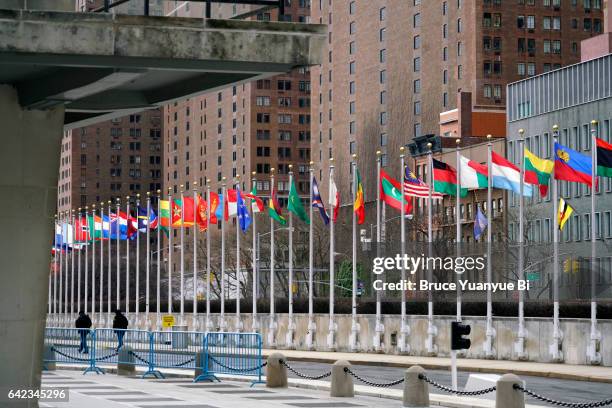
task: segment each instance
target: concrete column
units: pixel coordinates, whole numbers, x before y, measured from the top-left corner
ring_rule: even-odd
[[[330,397],[354,397],[354,388],[353,379],[351,375],[344,371],[345,368],[350,368],[351,364],[347,361],[343,360],[338,360],[333,365],[331,371],[331,378]]]
[[[60,155],[60,146],[63,129],[64,111],[63,107],[45,111],[23,110],[19,105],[17,92],[10,86],[0,84],[0,115],[2,148],[0,152],[0,188],[3,197],[0,201],[0,224],[4,232],[0,236],[0,328],[0,342],[2,349],[0,356],[0,389],[13,388],[39,388],[42,363],[43,341],[48,292],[47,282],[50,271],[50,251],[53,234],[53,215],[56,211],[57,183]],[[35,401],[21,401],[7,405],[11,407],[21,407],[38,406]]]
[[[505,374],[497,380],[496,389],[496,397],[495,408],[525,408],[524,394],[522,391],[514,389],[514,384],[523,386],[523,383],[518,376],[511,374]]]
[[[48,371],[52,371],[56,370],[56,354],[52,344],[45,344],[44,347],[43,352],[44,368]]]
[[[402,407],[430,407],[428,384],[425,381],[420,379],[418,375],[425,374],[425,370],[421,367],[416,365],[409,368],[405,371],[404,378],[403,403]]]
[[[287,371],[286,367],[279,362],[282,360],[287,361],[284,355],[280,353],[273,353],[268,357],[266,369],[266,386],[269,388],[288,388]]]
[[[118,352],[117,374],[123,376],[133,376],[136,371],[135,363],[134,359],[135,359],[134,355],[132,354],[133,350],[128,346],[123,346]]]

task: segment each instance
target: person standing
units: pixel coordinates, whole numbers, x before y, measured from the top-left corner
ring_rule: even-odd
[[[79,311],[79,315],[75,322],[75,327],[79,330],[80,340],[79,353],[89,354],[88,353],[87,336],[89,332],[92,325],[92,322],[89,316],[82,311]]]
[[[122,314],[121,310],[118,308],[115,312],[115,316],[113,322],[113,328],[117,337],[118,341],[117,352],[123,345],[123,339],[125,334],[126,328],[127,330],[129,324],[128,320],[124,314]]]

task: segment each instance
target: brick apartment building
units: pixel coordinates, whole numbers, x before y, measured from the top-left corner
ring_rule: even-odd
[[[318,176],[327,181],[329,158],[333,156],[336,167],[336,180],[345,204],[349,200],[351,154],[357,154],[367,201],[375,200],[375,151],[381,149],[383,165],[392,174],[399,174],[399,148],[419,136],[438,133],[440,129],[440,113],[456,109],[458,92],[471,92],[474,111],[505,112],[505,86],[510,82],[580,61],[580,41],[602,31],[602,0],[453,0],[439,1],[403,0],[391,1],[315,0],[312,4],[312,22],[328,24],[328,52],[322,65],[312,69],[312,156],[318,167]]]

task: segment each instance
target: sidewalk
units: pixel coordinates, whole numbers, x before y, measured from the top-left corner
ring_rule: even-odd
[[[512,373],[519,375],[526,375],[571,380],[600,382],[612,384],[612,367],[528,362],[504,360],[464,359],[458,359],[458,370],[466,371],[501,374]],[[403,367],[407,368],[413,365],[419,365],[425,369],[450,370],[450,358],[409,356],[384,354],[309,351],[263,349],[264,358],[275,352],[279,352],[286,356],[289,361],[296,361],[326,363],[332,364],[338,360],[346,360],[355,365],[372,365],[388,367]]]

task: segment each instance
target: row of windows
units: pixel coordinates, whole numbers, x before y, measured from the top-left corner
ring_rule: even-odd
[[[500,28],[502,25],[502,14],[485,12],[483,16],[482,24],[483,28]],[[516,25],[518,29],[536,30],[536,15],[517,15],[517,21]],[[602,32],[603,27],[602,20],[598,18],[584,18],[582,23],[583,31],[599,33]],[[561,30],[562,27],[561,18],[554,16],[542,16],[542,30]],[[579,29],[579,19],[573,18],[570,23],[572,29]],[[443,30],[444,38],[446,38],[446,29],[443,25]]]
[[[585,9],[601,9],[602,5],[602,0],[582,0],[582,4]],[[541,0],[542,6],[547,7],[553,7],[557,8],[561,7],[561,0]],[[518,4],[525,5],[536,6],[536,0],[517,0]],[[484,4],[491,4],[500,5],[502,0],[484,0]],[[578,4],[578,0],[571,0],[571,7],[576,8]],[[537,1],[540,2],[540,0]]]
[[[591,213],[577,214],[569,218],[561,233],[561,240],[565,242],[578,242],[591,239]],[[553,237],[552,233],[553,221],[549,218],[532,220],[526,222],[525,233],[528,241],[535,242],[553,242]],[[612,214],[609,210],[605,212],[595,212],[595,239],[601,239],[605,238],[608,239],[612,238]],[[509,228],[510,240],[516,240],[518,237],[519,226],[515,223],[510,223]]]

